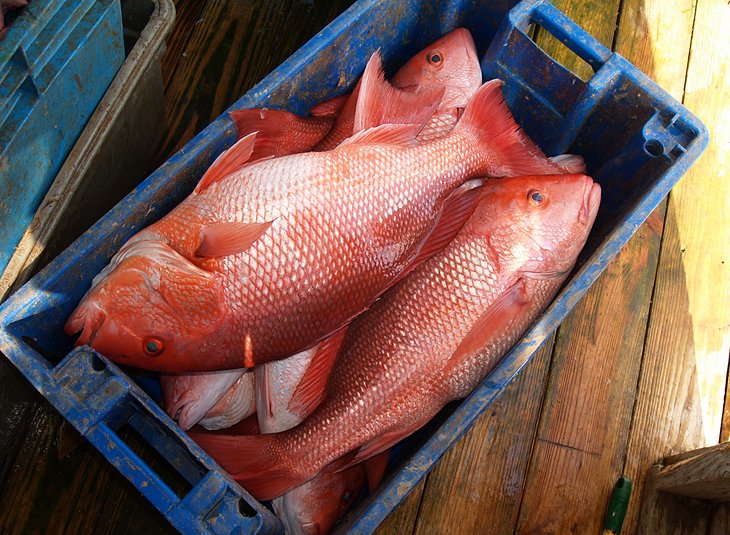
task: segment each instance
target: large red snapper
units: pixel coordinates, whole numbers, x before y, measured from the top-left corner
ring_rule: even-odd
[[[418,135],[419,141],[430,140],[444,135],[453,129],[460,114],[482,82],[481,70],[474,42],[469,31],[463,28],[457,28],[423,49],[398,70],[391,80],[395,87],[412,92],[419,92],[442,89],[444,94],[438,108]],[[235,110],[230,114],[237,126],[239,139],[256,131],[268,141],[259,144],[253,154],[252,159],[270,156],[280,156],[315,150],[319,151],[330,150],[352,135],[355,128],[355,115],[360,86],[359,82],[353,92],[313,107],[313,117],[302,117],[284,110],[266,109]],[[391,121],[403,123],[405,118],[397,117]]]
[[[449,401],[465,397],[479,383],[549,303],[572,268],[594,222],[600,202],[600,187],[584,174],[511,178],[488,181],[481,191],[481,201],[470,219],[446,249],[425,263],[351,324],[333,371],[325,400],[300,426],[282,433],[252,437],[219,436],[195,438],[228,472],[259,500],[271,499],[310,479],[323,467],[345,455],[352,455],[351,465],[383,451],[424,425]]]
[[[121,364],[174,373],[247,367],[299,353],[334,334],[374,302],[385,290],[448,243],[470,215],[476,200],[474,177],[560,173],[563,168],[547,159],[519,130],[503,100],[500,81],[490,81],[477,91],[456,128],[448,136],[421,146],[414,139],[421,126],[387,124],[358,133],[334,151],[293,155],[243,165],[252,151],[255,135],[240,141],[210,167],[193,193],[162,219],[133,236],[102,271],[65,325],[67,334],[82,332],[76,344],[88,344]],[[362,99],[358,114],[366,118],[398,105],[393,88],[385,82],[375,55],[364,74],[361,92],[374,97]],[[422,108],[435,107],[433,95],[411,94],[424,100]]]

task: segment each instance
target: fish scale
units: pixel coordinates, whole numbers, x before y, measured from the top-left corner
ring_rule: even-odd
[[[451,243],[440,253],[424,263],[350,325],[327,387],[327,395],[321,405],[295,429],[263,437],[194,437],[228,472],[259,499],[269,499],[309,479],[325,466],[347,455],[355,454],[352,463],[359,462],[391,446],[426,423],[450,401],[467,396],[544,309],[561,286],[585,242],[596,215],[600,199],[600,187],[584,175],[492,179],[484,186],[475,212]],[[543,192],[541,203],[532,203],[530,195],[535,190]]]
[[[419,126],[387,124],[361,132],[332,152],[299,154],[247,164],[228,174],[228,169],[250,156],[255,136],[244,138],[213,164],[193,193],[172,211],[129,241],[138,248],[135,258],[115,257],[103,277],[91,288],[65,326],[68,333],[84,329],[77,343],[87,343],[121,363],[158,371],[175,372],[207,371],[251,366],[293,355],[323,341],[360,313],[401,276],[445,246],[473,210],[473,177],[559,172],[562,168],[545,157],[519,130],[502,99],[500,81],[485,83],[475,94],[456,129],[443,138],[421,146],[414,140]],[[392,91],[372,60],[363,78],[362,94]],[[118,307],[117,297],[121,292],[137,296],[125,307]],[[364,115],[379,102],[377,97],[363,99]],[[198,283],[195,307],[183,294]],[[419,94],[426,108],[433,105],[433,95]]]

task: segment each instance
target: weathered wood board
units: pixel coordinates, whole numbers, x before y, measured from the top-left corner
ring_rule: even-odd
[[[522,508],[519,532],[587,533],[600,531],[613,483],[622,474],[658,258],[665,208],[663,203],[650,217],[584,298],[559,332],[550,380]],[[693,15],[691,2],[647,2],[623,1],[614,42],[615,49],[681,99],[686,66]],[[662,58],[655,61],[652,34],[663,54],[671,54],[676,58],[670,65]],[[670,23],[674,25],[668,32],[659,31]],[[674,31],[678,31],[686,38],[677,40]]]
[[[730,183],[727,179],[729,132],[727,103],[730,99],[728,73],[728,50],[726,36],[718,28],[726,27],[730,19],[730,10],[723,0],[699,0],[696,7],[684,96],[685,105],[699,114],[711,132],[710,147],[670,194],[659,265],[625,470],[628,476],[637,482],[637,500],[632,500],[627,516],[627,524],[631,529],[637,525],[638,503],[647,467],[667,455],[715,443],[719,440],[730,340],[730,275],[728,271],[730,251]],[[682,22],[678,21],[666,23],[667,32]],[[669,55],[661,60],[669,63],[673,57]],[[661,8],[666,18],[667,10],[662,2]],[[679,17],[680,10],[668,10]],[[677,39],[688,32],[677,32]]]
[[[721,502],[730,502],[730,443],[723,443],[715,446],[688,452],[683,457],[670,464],[664,465],[654,477],[654,483],[657,490],[698,499]]]
[[[414,532],[418,534],[446,533],[458,526],[463,533],[504,533],[512,531],[521,500],[527,463],[534,439],[535,426],[545,389],[545,383],[552,350],[552,340],[548,340],[533,358],[467,434],[439,462],[428,478]]]

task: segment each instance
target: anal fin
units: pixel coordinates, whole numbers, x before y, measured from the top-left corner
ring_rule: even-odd
[[[371,494],[373,492],[381,482],[385,472],[389,458],[390,449],[387,449],[379,454],[367,459],[362,463],[366,476],[368,484],[368,489]]]
[[[343,327],[318,345],[316,352],[303,376],[296,388],[288,405],[289,410],[303,419],[313,412],[325,397],[327,384],[334,366],[348,327]]]
[[[319,103],[311,108],[310,113],[313,117],[334,117],[340,113],[350,97],[350,93],[346,93]]]
[[[250,158],[253,162],[268,157],[276,157],[311,151],[325,137],[332,125],[334,120],[333,116],[309,117],[302,117],[285,110],[261,108],[237,110],[228,113],[236,125],[239,139],[254,132],[258,135]]]

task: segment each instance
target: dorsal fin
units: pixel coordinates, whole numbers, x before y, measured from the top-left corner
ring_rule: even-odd
[[[231,147],[220,154],[204,174],[194,191],[195,193],[199,193],[205,190],[212,184],[226,177],[236,170],[248,161],[253,151],[256,137],[256,131],[239,140]]]
[[[363,74],[355,114],[353,134],[377,126],[388,124],[417,124],[422,127],[430,118],[438,107],[445,91],[444,87],[427,89],[419,93],[408,92],[396,88],[385,79],[380,54],[376,51],[370,58]]]

